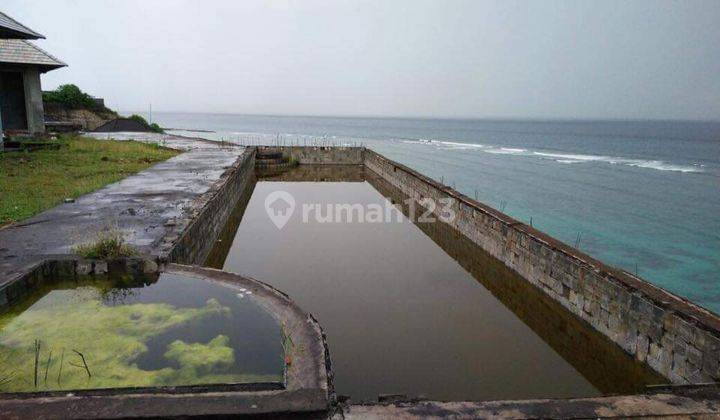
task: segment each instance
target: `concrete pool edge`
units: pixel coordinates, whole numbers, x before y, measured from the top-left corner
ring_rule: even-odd
[[[256,148],[246,148],[243,152],[212,186],[210,189],[193,202],[186,222],[171,228],[162,239],[156,253],[160,260],[180,263],[200,265],[204,262],[232,213],[237,202],[241,200],[254,173],[254,168]]]
[[[291,391],[305,389],[316,389],[323,390],[328,401],[332,395],[332,390],[330,362],[322,328],[314,317],[299,307],[289,296],[264,282],[248,277],[215,269],[175,264],[167,264],[161,272],[186,275],[191,277],[198,276],[208,280],[220,282],[233,287],[245,286],[276,319],[289,333],[293,347],[298,347],[291,355],[290,363],[286,366],[285,381],[285,389]]]
[[[583,419],[590,418],[681,417],[714,418],[720,410],[720,390],[716,386],[693,385],[671,389],[632,395],[591,398],[511,400],[476,402],[468,401],[454,402],[390,400],[386,402],[374,404],[353,404],[340,407],[334,419],[397,418],[409,419],[432,418],[491,418],[514,419],[547,418]]]

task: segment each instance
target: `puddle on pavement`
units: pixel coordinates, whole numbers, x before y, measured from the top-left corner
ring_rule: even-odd
[[[309,212],[303,221],[303,204],[359,204],[366,208],[404,202],[405,198],[397,189],[360,167],[301,166],[289,172],[261,175],[248,202],[241,204],[244,211],[227,226],[225,243],[217,249],[209,265],[257,278],[290,295],[304,309],[314,314],[327,334],[336,391],[357,401],[376,399],[379,394],[398,393],[440,400],[473,400],[594,396],[602,394],[639,391],[647,384],[665,382],[641,364],[634,361],[603,336],[595,332],[450,227],[441,223],[414,224],[396,210],[401,223],[362,223],[356,222],[320,223]],[[280,230],[267,215],[265,197],[277,191],[289,192],[295,202],[294,213]]]
[[[249,295],[241,290],[203,279],[164,273],[152,279],[137,279],[132,276],[115,276],[111,278],[57,281],[38,290],[0,317],[0,392],[18,392],[135,387],[199,385],[213,384],[282,383],[284,368],[281,328],[270,314]]]

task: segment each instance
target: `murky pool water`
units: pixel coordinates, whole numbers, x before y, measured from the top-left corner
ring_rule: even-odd
[[[296,171],[258,181],[239,225],[230,246],[224,245],[227,259],[214,257],[215,265],[262,280],[289,294],[301,307],[315,315],[327,334],[336,391],[358,400],[373,400],[380,394],[397,393],[443,400],[465,400],[589,396],[642,389],[643,385],[663,380],[633,361],[603,337],[583,325],[557,305],[448,226],[440,223],[413,224],[402,214],[393,215],[393,222],[363,223],[356,221],[318,219],[302,208],[342,204],[358,204],[366,208],[401,203],[405,198],[389,185],[358,168],[301,167]],[[296,204],[286,224],[280,230],[266,213],[266,197],[279,191],[289,192]]]
[[[208,280],[164,273],[158,278],[143,282],[120,276],[114,279],[61,281],[40,290],[20,305],[0,317],[0,391],[7,392],[212,384],[231,384],[253,382],[283,382],[284,364],[281,339],[281,329],[272,316],[244,292]]]

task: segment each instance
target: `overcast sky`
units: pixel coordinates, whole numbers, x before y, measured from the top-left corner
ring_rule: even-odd
[[[44,89],[71,82],[122,110],[145,110],[151,102],[154,110],[264,114],[538,118],[637,118],[720,119],[720,0],[646,1],[515,1],[389,0],[363,1],[265,0],[219,1],[143,0],[1,0],[0,9],[48,37],[37,43],[70,66],[44,75]]]

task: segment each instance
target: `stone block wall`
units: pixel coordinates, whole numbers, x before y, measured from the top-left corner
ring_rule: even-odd
[[[252,190],[248,185],[253,182],[256,148],[247,148],[233,165],[211,189],[205,193],[198,204],[199,210],[190,223],[183,231],[179,238],[166,238],[167,243],[164,247],[167,251],[161,254],[161,259],[176,263],[192,265],[199,265],[203,264],[218,238],[220,237],[238,202],[242,201],[244,194],[251,194]]]
[[[615,269],[500,212],[467,197],[405,166],[390,160],[370,150],[364,150],[365,167],[374,172],[412,198],[453,199],[452,208],[456,216],[451,224],[457,230],[592,327],[609,338],[624,350],[676,384],[715,382],[720,381],[720,319],[717,315],[626,272]]]
[[[291,146],[283,146],[281,147],[271,147],[270,149],[282,151],[285,156],[289,156],[294,160],[301,164],[308,164],[321,165],[325,164],[340,165],[362,165],[364,161],[364,153],[365,149],[361,147],[335,147]]]
[[[112,260],[92,260],[80,258],[72,255],[50,255],[47,259],[40,261],[15,281],[7,283],[0,289],[0,313],[3,313],[13,307],[20,304],[42,286],[55,284],[61,281],[77,280],[130,274],[137,278],[152,277],[156,278],[159,271],[159,266],[155,260],[139,258],[124,258]],[[40,298],[37,296],[32,299]]]

